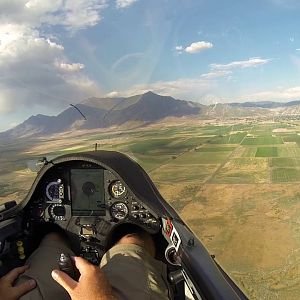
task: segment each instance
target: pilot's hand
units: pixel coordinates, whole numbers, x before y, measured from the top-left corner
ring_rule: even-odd
[[[78,282],[74,280],[64,272],[57,270],[52,271],[52,275],[53,279],[59,283],[70,295],[72,300],[81,300],[85,299],[94,300],[111,300],[116,299],[113,295],[112,287],[111,286],[100,267],[95,266],[80,257],[74,257],[75,264],[80,273],[80,277]]]
[[[11,271],[0,279],[0,296],[1,300],[16,300],[34,288],[35,288],[36,284],[37,283],[33,280],[29,280],[21,284],[14,286],[14,283],[20,274],[24,273],[28,268],[28,266],[24,266],[22,267],[16,268]]]

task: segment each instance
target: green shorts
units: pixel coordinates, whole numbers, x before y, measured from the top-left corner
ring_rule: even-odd
[[[42,241],[40,245],[27,260],[26,265],[27,263],[30,267],[25,273],[20,276],[18,283],[24,281],[28,279],[35,279],[37,283],[37,287],[33,290],[19,299],[23,300],[38,300],[42,299],[61,300],[70,299],[69,294],[57,283],[52,279],[51,273],[53,269],[59,269],[58,262],[61,253],[73,255],[75,254],[62,242],[47,239]]]
[[[132,300],[139,299],[147,300],[170,299],[168,295],[167,272],[166,265],[150,256],[146,250],[138,245],[130,244],[119,244],[111,248],[102,258],[100,266],[104,272],[120,299],[128,299]]]
[[[131,244],[120,244],[114,246],[103,256],[100,266],[111,284],[119,299],[133,300],[137,299],[142,300],[169,299],[168,292],[166,265],[161,262],[154,259],[142,247]],[[18,283],[31,278],[35,279],[37,283],[37,287],[19,299],[23,300],[54,300],[69,300],[70,298],[66,291],[52,279],[51,275],[52,269],[58,269],[58,259],[61,253],[75,254],[64,244],[58,241],[44,240],[37,250],[30,256],[26,263],[30,265],[30,269],[20,276]]]

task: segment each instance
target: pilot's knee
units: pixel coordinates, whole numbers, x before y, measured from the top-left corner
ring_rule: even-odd
[[[155,255],[155,245],[151,235],[148,233],[144,231],[145,232],[134,233],[130,233],[123,236],[116,244],[134,244],[143,247],[153,258]]]

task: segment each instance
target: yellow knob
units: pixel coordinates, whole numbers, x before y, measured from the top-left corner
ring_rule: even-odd
[[[18,257],[22,260],[23,260],[27,257],[23,254],[22,254]]]
[[[25,247],[21,246],[19,247],[18,248],[18,253],[20,254],[24,254],[24,248]]]
[[[23,246],[23,241],[17,241],[16,243],[17,247]]]

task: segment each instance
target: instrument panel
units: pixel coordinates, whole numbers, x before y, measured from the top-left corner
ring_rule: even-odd
[[[38,216],[46,222],[50,221],[59,224],[62,228],[66,229],[78,219],[88,220],[90,218],[91,223],[103,221],[110,223],[111,227],[118,224],[127,222],[139,225],[152,234],[157,233],[160,229],[160,223],[153,213],[133,194],[128,186],[123,181],[110,171],[93,164],[81,163],[58,167],[54,167],[50,173],[45,175],[44,179],[37,190],[38,194],[34,198],[31,207],[32,211],[31,215]],[[82,229],[78,229],[77,234]],[[75,231],[73,226],[72,231]]]
[[[27,231],[30,227],[30,223],[35,224],[38,222],[50,222],[55,223],[71,235],[77,237],[78,248],[80,248],[79,254],[88,259],[93,263],[97,264],[104,253],[107,245],[110,234],[119,225],[128,224],[126,223],[137,225],[152,234],[158,233],[161,228],[161,224],[157,216],[136,197],[125,182],[115,174],[110,171],[95,164],[83,162],[72,162],[59,165],[52,168],[44,175],[24,211],[27,218]]]
[[[45,185],[45,195],[42,202],[48,205],[45,218],[57,221],[66,221],[67,211],[71,210],[71,217],[76,216],[80,217],[87,216],[96,216],[109,217],[116,222],[123,221],[129,218],[133,221],[139,220],[145,224],[149,223],[149,219],[154,217],[131,193],[124,183],[117,179],[107,179],[105,184],[101,175],[103,171],[95,170],[86,172],[79,169],[71,169],[71,186],[62,178],[54,179]],[[111,177],[111,174],[107,173],[105,175],[106,178]]]

